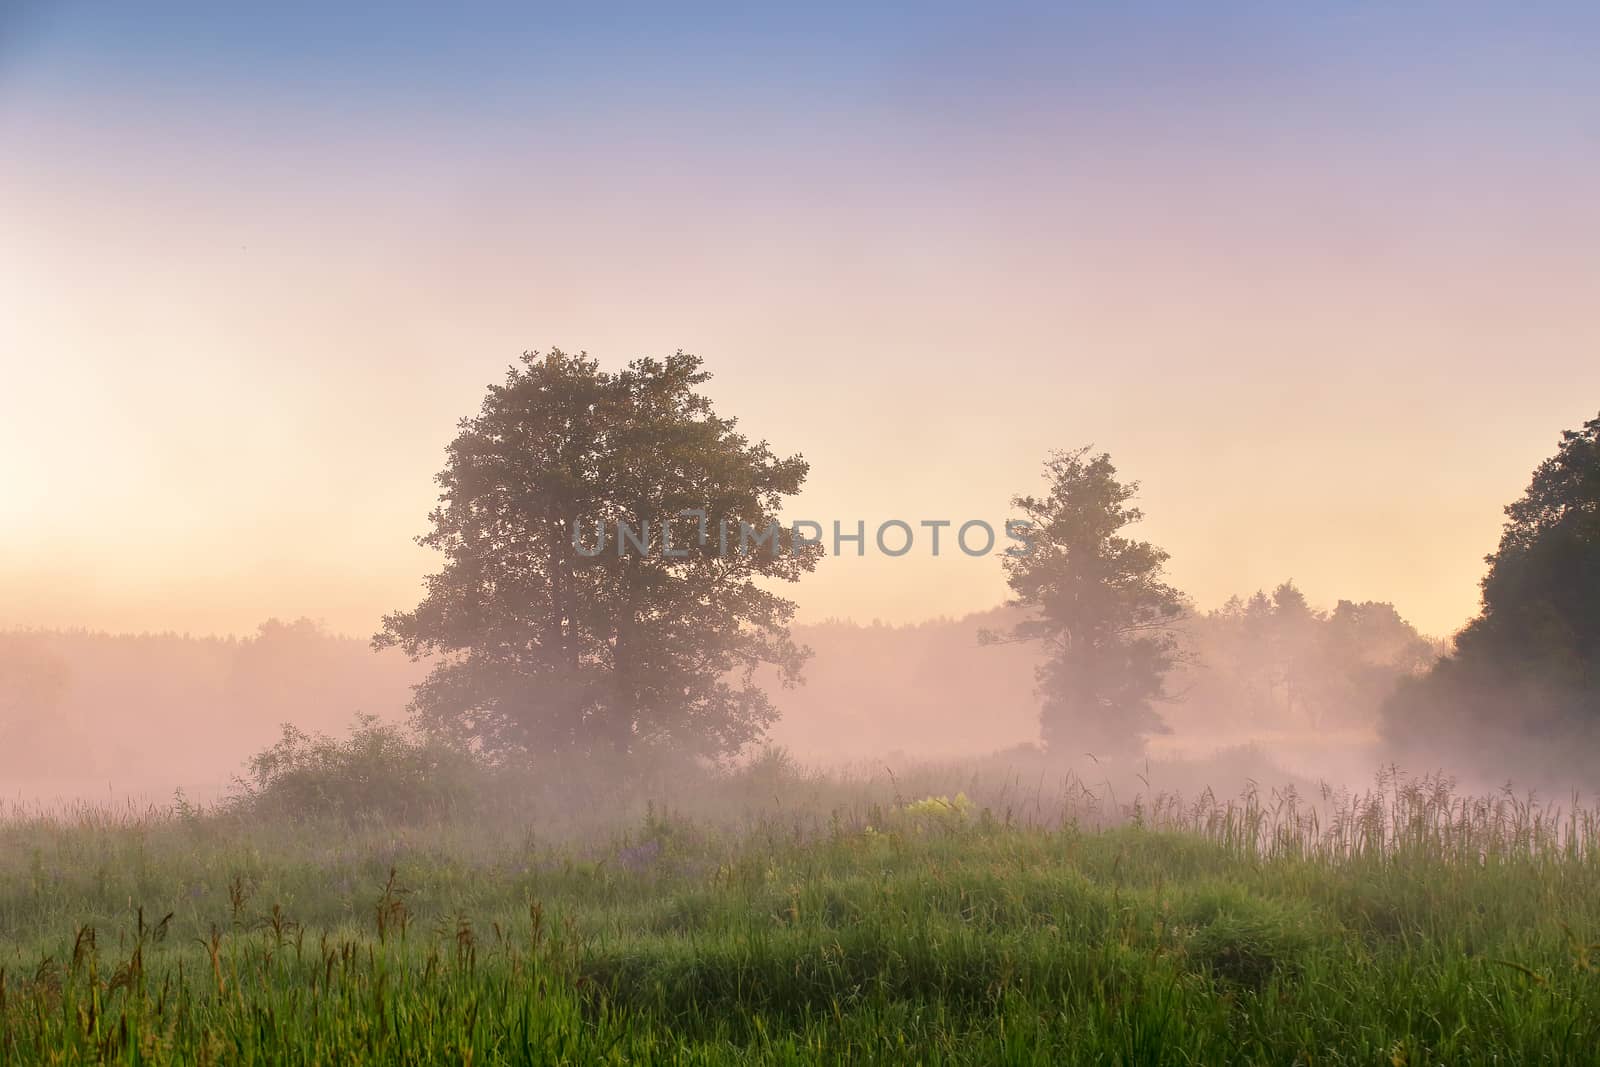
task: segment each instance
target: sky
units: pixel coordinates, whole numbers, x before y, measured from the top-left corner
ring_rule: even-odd
[[[717,409],[812,468],[792,518],[1005,521],[1013,494],[1037,491],[1048,451],[1093,444],[1142,485],[1143,534],[1171,552],[1170,578],[1204,609],[1292,577],[1313,601],[1385,599],[1426,632],[1448,635],[1475,611],[1484,558],[1534,466],[1600,406],[1600,13],[1585,5],[979,5],[577,6],[388,4],[330,14],[313,5],[0,3],[0,625],[245,633],[270,616],[320,618],[339,631],[370,634],[382,613],[415,605],[434,557],[418,546],[452,430],[523,350],[587,350],[609,367],[683,348],[704,357]],[[904,622],[989,608],[1006,595],[998,558],[912,554],[831,558],[794,590],[802,617]]]

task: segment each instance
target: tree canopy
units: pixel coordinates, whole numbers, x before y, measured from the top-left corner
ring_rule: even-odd
[[[780,527],[781,551],[723,551],[716,537],[699,539],[693,511],[733,527],[772,528],[782,499],[800,490],[809,466],[800,456],[781,457],[736,431],[735,420],[718,416],[699,388],[710,378],[697,357],[680,352],[664,359],[637,359],[617,374],[602,371],[594,358],[556,351],[526,354],[487,395],[477,416],[462,421],[437,480],[443,491],[421,544],[444,554],[443,568],[427,580],[425,597],[415,609],[388,615],[373,644],[435,659],[430,675],[416,689],[411,712],[423,728],[478,745],[490,753],[538,755],[598,749],[626,753],[649,747],[715,758],[757,739],[777,714],[755,677],[762,665],[774,665],[783,684],[794,684],[808,653],[789,636],[794,604],[761,585],[759,579],[795,580],[817,565],[821,546],[795,543]],[[615,543],[594,552],[596,531],[617,531],[619,521],[635,532],[673,525],[671,553]]]
[[[1497,551],[1485,558],[1490,567],[1482,583],[1482,611],[1457,638],[1458,656],[1479,659],[1516,671],[1537,670],[1550,682],[1589,691],[1600,689],[1600,417],[1576,431],[1564,431],[1558,451],[1535,470],[1524,496],[1504,509],[1507,519]]]
[[[1172,626],[1186,610],[1181,594],[1165,582],[1164,567],[1169,554],[1149,542],[1129,538],[1123,531],[1143,518],[1133,501],[1139,484],[1120,482],[1109,456],[1086,448],[1053,454],[1044,464],[1050,488],[1044,497],[1018,496],[1011,501],[1031,526],[1031,551],[1007,555],[1004,562],[1014,606],[1026,609],[1029,615],[1002,635],[984,634],[985,641],[1042,641],[1047,655],[1037,674],[1041,704],[1041,739],[1047,748],[1067,747],[1101,757],[1134,755],[1149,734],[1167,730],[1152,704],[1165,696],[1165,676],[1178,658],[1178,638]]]
[[[1465,734],[1475,738],[1474,751],[1485,751],[1484,731],[1514,736],[1519,748],[1541,750],[1541,760],[1583,750],[1586,739],[1600,734],[1600,417],[1563,433],[1556,453],[1537,467],[1523,496],[1505,509],[1507,518],[1497,550],[1485,558],[1490,567],[1482,583],[1482,610],[1456,638],[1454,651],[1421,681],[1401,686],[1384,710],[1385,734],[1401,747],[1420,748]],[[1505,747],[1491,745],[1498,759],[1505,756]]]

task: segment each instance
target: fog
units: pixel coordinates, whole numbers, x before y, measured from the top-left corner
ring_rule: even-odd
[[[308,732],[343,736],[361,714],[404,725],[412,688],[429,667],[303,618],[265,621],[253,634],[225,637],[25,629],[0,632],[0,780],[13,803],[168,801],[178,789],[197,802],[226,796],[249,757],[273,743],[286,723]],[[1168,731],[1150,737],[1146,760],[1166,767],[1173,782],[1231,791],[1253,775],[1273,785],[1296,780],[1359,788],[1394,754],[1379,737],[1379,706],[1397,678],[1425,671],[1443,648],[1410,628],[1388,605],[1343,603],[1319,612],[1288,585],[1206,611],[1193,611],[1182,623],[1185,656],[1159,709]],[[902,773],[917,765],[985,766],[1101,781],[1107,772],[1093,753],[1067,752],[1041,762],[1035,674],[1040,650],[1026,645],[982,646],[978,635],[1018,616],[1016,608],[907,625],[837,621],[795,627],[795,638],[813,650],[801,686],[771,689],[781,714],[767,740],[812,768],[857,773]],[[1436,764],[1410,767],[1418,773],[1448,769],[1453,756],[1441,748]],[[1222,757],[1231,780],[1206,781]],[[1467,765],[1455,768],[1481,786]]]
[[[285,725],[341,737],[358,715],[459,730],[510,752],[666,733],[701,757],[748,761],[768,743],[817,768],[899,772],[906,764],[1051,761],[1050,775],[1228,762],[1264,776],[1359,785],[1389,761],[1487,788],[1590,789],[1595,647],[1580,603],[1549,612],[1548,586],[1588,600],[1593,564],[1566,558],[1515,621],[1543,651],[1500,638],[1447,685],[1420,682],[1475,613],[1502,510],[1600,391],[1591,266],[1600,222],[1587,37],[1518,26],[1517,94],[1487,102],[1481,71],[1506,62],[1501,29],[1397,15],[1389,36],[1334,21],[1183,22],[1157,31],[1112,11],[1036,11],[1024,29],[953,11],[926,23],[855,12],[824,34],[799,7],[664,39],[659,25],[394,13],[393,36],[287,9],[272,31],[220,9],[131,16],[56,5],[1,18],[0,157],[0,531],[0,796],[23,799],[218,797]],[[1091,442],[1114,457],[1143,514],[1111,516],[1153,553],[1127,633],[1172,632],[1172,647],[1109,642],[1132,669],[1119,681],[1050,655],[1067,623],[1033,643],[982,645],[979,632],[1026,628],[1048,596],[1011,608],[1000,556],[869,553],[740,577],[794,601],[802,665],[756,596],[711,601],[713,565],[659,569],[679,593],[551,552],[547,526],[707,507],[684,487],[684,459],[649,465],[711,410],[730,428],[708,462],[745,509],[819,521],[1013,519],[1015,495],[1038,491],[1041,458]],[[539,419],[577,433],[564,451],[544,441],[477,486],[527,527],[498,540],[464,499],[424,547],[441,465],[479,456]],[[642,616],[679,625],[619,687],[655,702],[631,724],[599,679],[626,630]],[[529,392],[467,442],[455,436],[505,370],[543,345],[571,348],[563,369],[527,362]],[[1112,703],[1140,720],[1115,754],[1049,700]],[[525,512],[497,497],[554,486],[573,497]],[[449,655],[478,661],[436,680],[412,716],[413,688]],[[601,475],[638,497],[632,513],[593,491]],[[636,359],[681,360],[643,390]],[[761,691],[719,688],[755,660]],[[1591,515],[1581,492],[1544,515]],[[488,545],[435,589],[419,582]],[[529,545],[556,562],[529,580]]]

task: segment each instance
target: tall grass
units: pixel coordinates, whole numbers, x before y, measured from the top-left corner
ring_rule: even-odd
[[[856,780],[818,776],[776,761],[629,814],[606,833],[553,834],[530,812],[446,812],[432,820],[293,819],[246,810],[15,812],[0,828],[0,1062],[801,1063],[1588,1063],[1600,1045],[1600,822],[1581,804],[1552,805],[1510,795],[1462,797],[1445,781],[1384,774],[1364,792],[1245,789],[1220,798],[1063,781],[1047,790],[1022,778],[919,770]]]

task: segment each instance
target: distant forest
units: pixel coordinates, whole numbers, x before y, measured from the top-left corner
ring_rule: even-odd
[[[0,782],[13,800],[42,786],[88,796],[114,782],[118,794],[164,795],[180,783],[204,796],[227,785],[249,756],[273,741],[286,721],[306,731],[340,734],[362,713],[404,722],[408,701],[429,668],[394,651],[373,653],[367,641],[333,634],[309,619],[265,622],[249,637],[222,638],[167,634],[115,635],[82,631],[12,631],[0,633]],[[1192,613],[1182,624],[1183,652],[1160,713],[1167,731],[1151,748],[1198,753],[1254,739],[1270,749],[1350,746],[1369,753],[1378,740],[1380,706],[1399,678],[1423,674],[1443,647],[1421,635],[1387,604],[1341,601],[1330,610],[1316,610],[1291,582],[1273,591],[1231,600],[1216,611]],[[801,687],[772,690],[782,714],[770,738],[810,761],[959,758],[1037,742],[1039,718],[1033,671],[1039,652],[1026,644],[981,648],[977,633],[1007,625],[1018,613],[1000,608],[966,617],[895,626],[838,621],[794,627],[795,639],[814,650]]]

